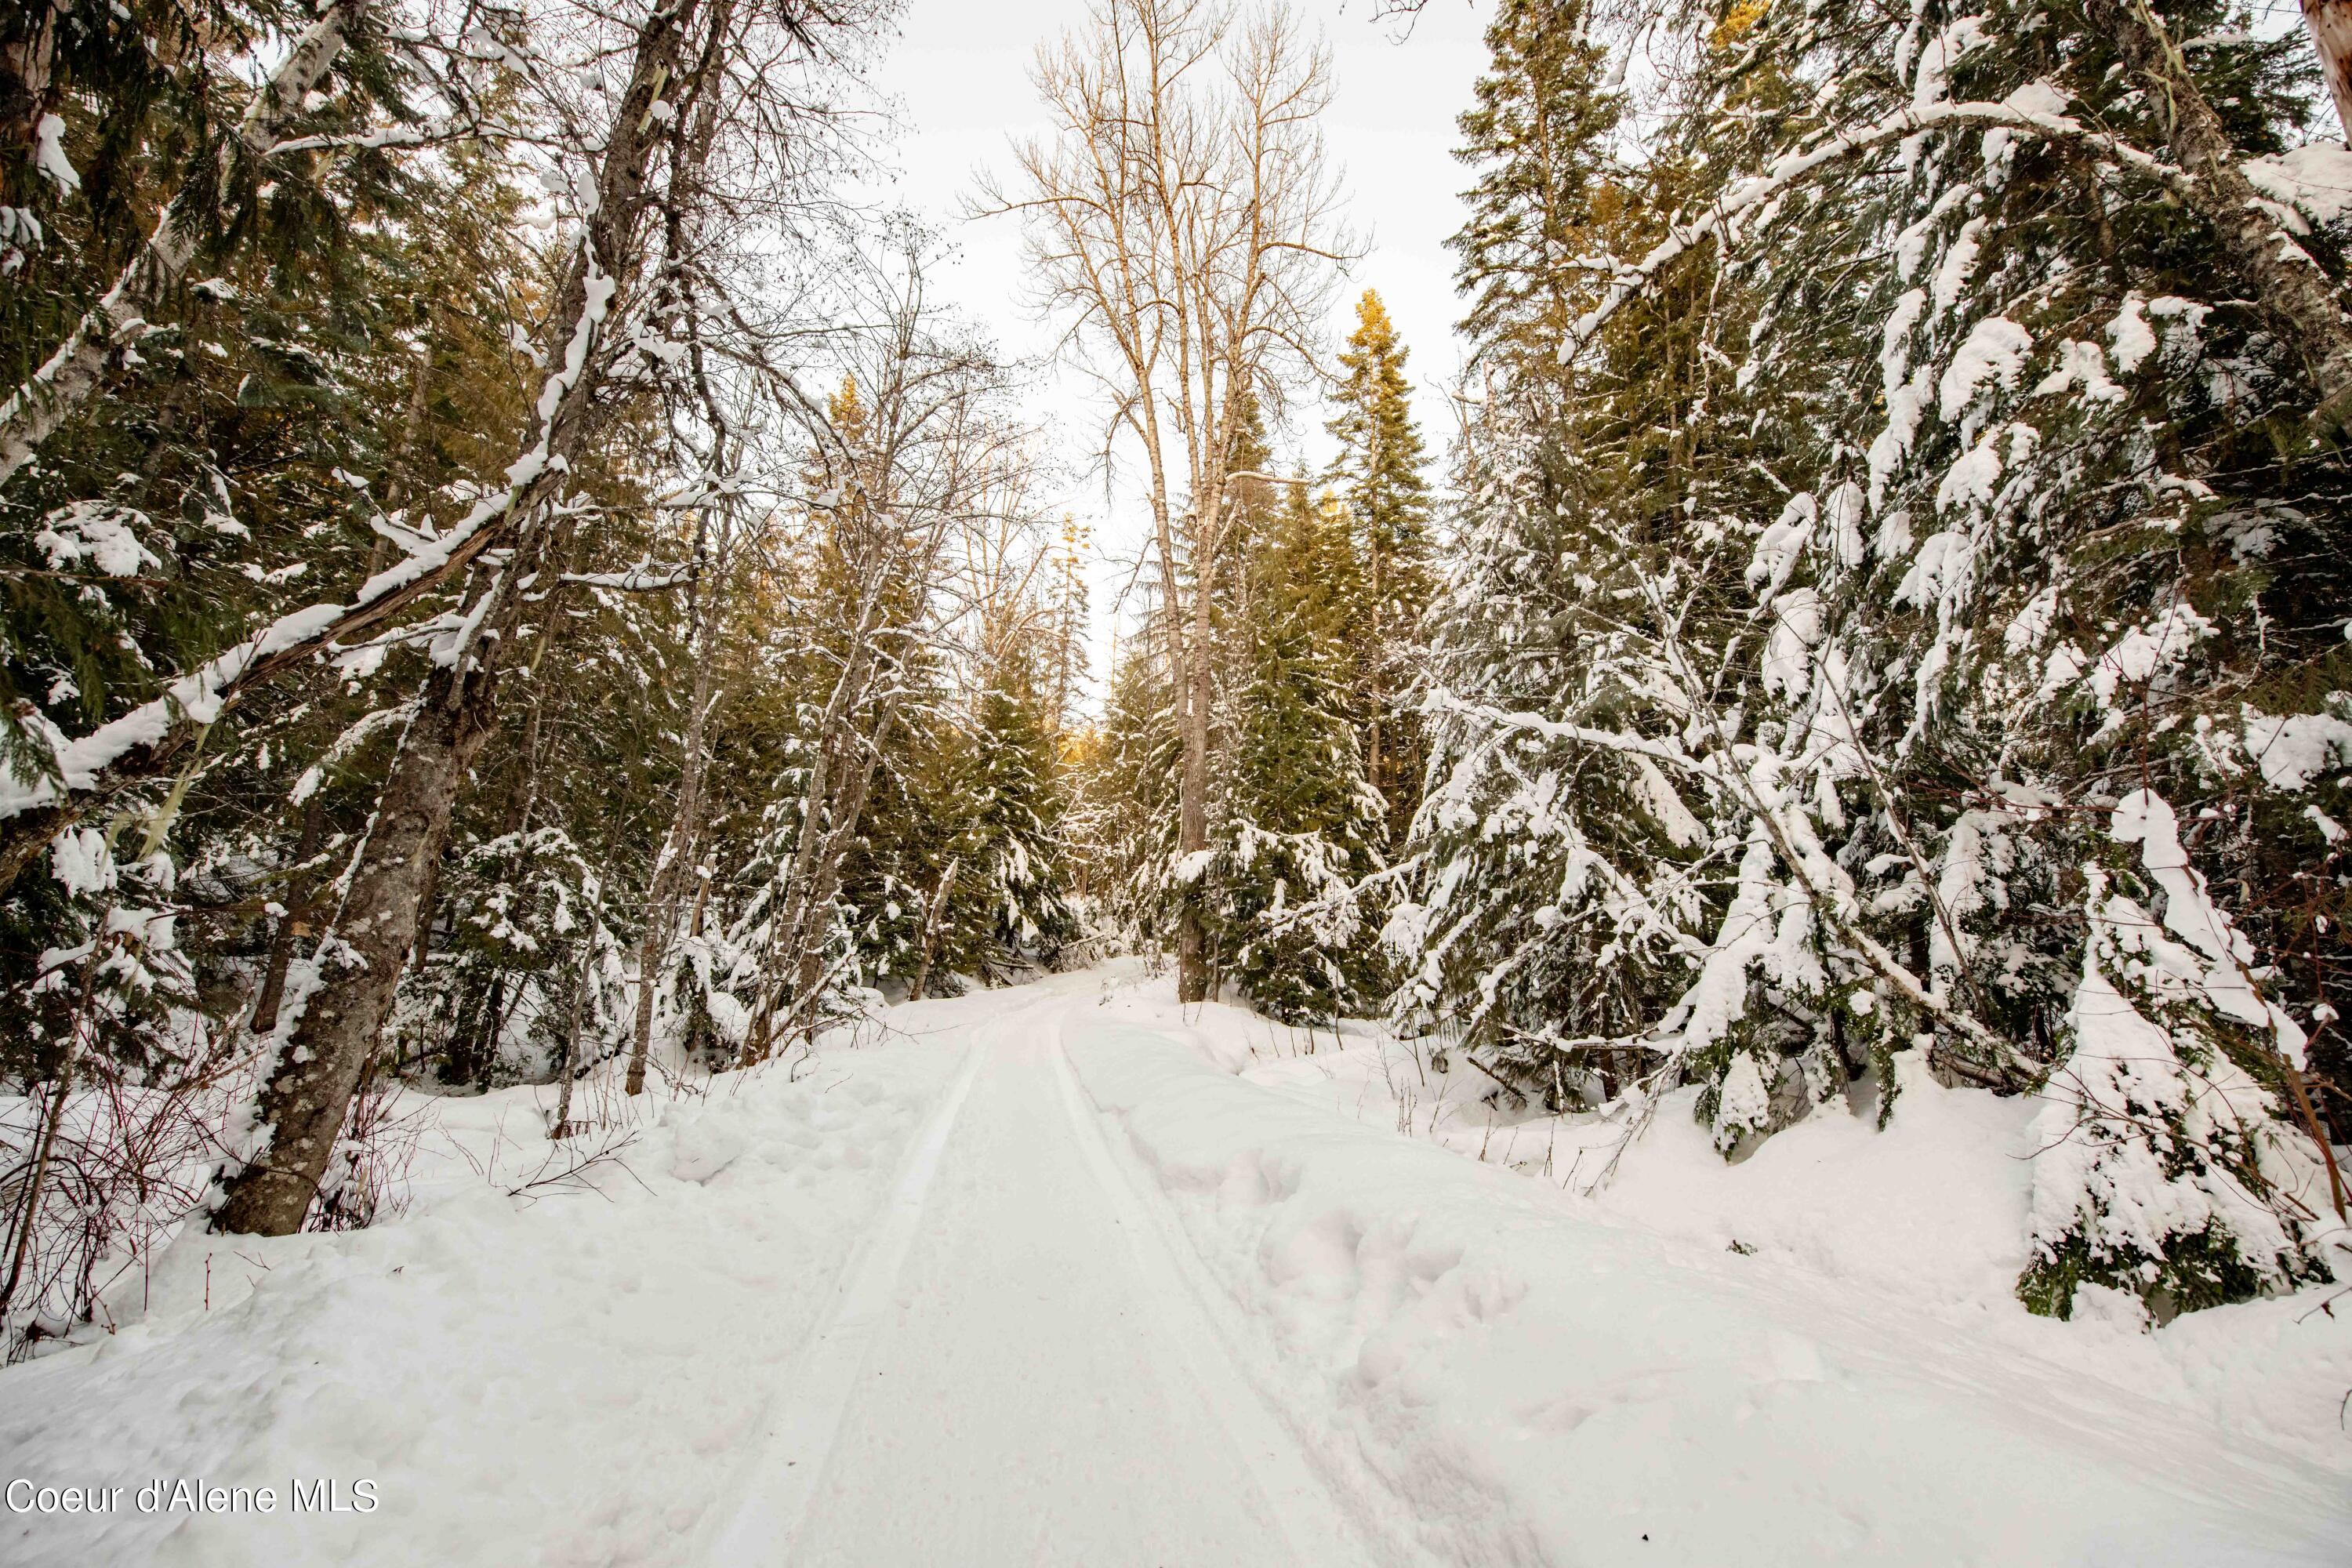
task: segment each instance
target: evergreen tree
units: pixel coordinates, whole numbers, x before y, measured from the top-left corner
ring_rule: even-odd
[[[951,773],[953,803],[942,802],[942,817],[956,827],[945,854],[957,873],[936,942],[940,963],[952,971],[1003,979],[1029,966],[1050,966],[1063,946],[1078,935],[1061,826],[1066,795],[1041,661],[1026,638],[1012,638],[987,658],[968,722],[962,762]]]
[[[1342,373],[1337,414],[1328,427],[1341,447],[1333,473],[1352,531],[1361,590],[1350,610],[1367,775],[1389,804],[1388,819],[1401,828],[1417,797],[1421,763],[1419,740],[1402,703],[1414,631],[1428,605],[1432,585],[1429,500],[1422,438],[1412,414],[1410,386],[1403,373],[1407,353],[1377,292],[1367,289],[1359,303],[1357,326],[1339,361]]]
[[[1387,806],[1369,779],[1358,738],[1357,679],[1349,617],[1364,593],[1348,513],[1328,498],[1318,504],[1301,482],[1252,542],[1238,613],[1241,674],[1230,696],[1230,754],[1214,837],[1218,857],[1204,877],[1214,887],[1220,951],[1244,994],[1273,1016],[1291,1021],[1326,1020],[1360,1005],[1371,994],[1370,936],[1356,885],[1379,868]]]
[[[1132,639],[1115,653],[1102,718],[1086,735],[1074,761],[1076,796],[1068,822],[1078,857],[1078,879],[1097,926],[1123,944],[1152,945],[1172,935],[1174,912],[1168,879],[1175,858],[1174,789],[1178,753],[1173,690],[1162,648],[1148,614]]]
[[[1607,51],[1591,34],[1587,0],[1504,0],[1485,35],[1491,67],[1474,87],[1475,106],[1458,119],[1463,140],[1454,155],[1477,170],[1474,184],[1464,196],[1472,216],[1452,241],[1458,256],[1456,285],[1472,301],[1464,326],[1481,351],[1559,339],[1580,309],[1578,299],[1596,234],[1620,213],[1619,188],[1607,177],[1622,103],[1609,83]]]
[[[1696,16],[1671,70],[1635,204],[1574,238],[1604,262],[1561,269],[1577,312],[1548,344],[1549,304],[1486,331],[1511,405],[1488,408],[1425,697],[1436,757],[1412,846],[1423,868],[1391,931],[1415,966],[1400,1008],[1461,1024],[1524,1079],[1652,1103],[1679,1082],[1727,1153],[1842,1092],[1867,1096],[1884,1120],[1912,1052],[1947,1080],[2048,1094],[2050,1135],[2071,1152],[2038,1163],[2028,1302],[2063,1314],[2078,1285],[2118,1286],[2178,1307],[2236,1298],[2317,1268],[2308,1215],[2341,1204],[2305,1088],[2319,1061],[2292,1010],[2320,1019],[2333,969],[2287,964],[2290,828],[2299,808],[2325,841],[2341,717],[2338,555],[2321,543],[2342,460],[2324,435],[2336,394],[2329,324],[2273,265],[2284,234],[2340,291],[2343,247],[2283,171],[2305,108],[2292,41],[2263,42],[2217,5],[2172,16],[2024,0],[1966,15],[1928,3],[1881,23],[1750,6]],[[2278,191],[2260,245],[2226,194],[2242,163]]]

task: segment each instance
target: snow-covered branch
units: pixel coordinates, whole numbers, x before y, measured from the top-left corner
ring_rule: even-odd
[[[1762,174],[1734,184],[1701,217],[1671,226],[1668,237],[1615,277],[1599,301],[1573,322],[1559,352],[1563,362],[1577,356],[1622,308],[1647,294],[1668,267],[1708,239],[1735,242],[1743,221],[1763,211],[1790,189],[1848,158],[1928,131],[1953,126],[2000,126],[2084,147],[2183,194],[2197,186],[2194,175],[2161,159],[2056,111],[2063,100],[2052,89],[2037,82],[2002,101],[1944,101],[1909,106],[1873,123],[1837,135],[1811,148],[1780,156]]]

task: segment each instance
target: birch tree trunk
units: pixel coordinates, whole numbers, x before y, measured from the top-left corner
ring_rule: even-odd
[[[1328,99],[1328,58],[1280,14],[1236,29],[1230,13],[1174,0],[1105,0],[1087,30],[1043,58],[1034,77],[1054,124],[1054,139],[1017,150],[1027,189],[1015,199],[989,190],[989,211],[1022,214],[1029,222],[1029,256],[1053,304],[1093,353],[1115,395],[1110,428],[1136,437],[1149,468],[1168,666],[1178,730],[1178,986],[1181,1000],[1202,1001],[1211,985],[1197,859],[1210,846],[1213,599],[1231,527],[1225,491],[1235,424],[1247,399],[1278,390],[1280,371],[1317,332],[1332,279],[1351,243],[1334,220],[1335,195],[1316,119]],[[1212,60],[1223,80],[1213,89],[1199,81]]]
[[[908,1002],[923,999],[939,945],[940,927],[960,871],[961,858],[951,858],[944,870],[929,904],[918,967],[908,994]]]
[[[2302,12],[2330,91],[2340,128],[2347,142],[2352,142],[2352,0],[2302,0]]]
[[[296,939],[310,932],[314,877],[309,863],[319,855],[324,820],[322,795],[315,791],[307,802],[295,853],[296,867],[286,889],[285,910],[273,935],[264,982],[257,993],[249,1031],[257,1037],[268,1037],[275,1028]]]
[[[708,572],[709,585],[696,595],[695,646],[696,668],[683,744],[682,774],[676,807],[651,879],[645,927],[641,939],[631,1054],[625,1078],[625,1092],[632,1096],[641,1094],[646,1074],[657,989],[677,921],[679,889],[687,868],[692,862],[699,835],[699,811],[706,761],[707,723],[715,700],[718,637],[724,613],[731,529],[722,521],[718,550]]]

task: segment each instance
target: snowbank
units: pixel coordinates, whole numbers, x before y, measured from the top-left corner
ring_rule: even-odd
[[[898,1039],[868,1048],[828,1050],[791,1081],[783,1067],[719,1080],[709,1100],[649,1099],[634,1141],[579,1175],[511,1196],[509,1190],[567,1168],[541,1134],[543,1089],[431,1101],[403,1217],[363,1231],[273,1239],[184,1236],[123,1306],[145,1314],[115,1336],[0,1373],[0,1475],[52,1485],[138,1485],[152,1477],[277,1489],[274,1517],[138,1513],[67,1519],[0,1512],[0,1559],[13,1564],[170,1563],[664,1563],[686,1561],[693,1530],[728,1480],[728,1457],[772,1397],[780,1361],[816,1321],[843,1263],[887,1188],[901,1147],[961,1055],[960,1045]],[[374,1484],[373,1512],[289,1514],[294,1479]]]
[[[2352,1439],[2328,1451],[2313,1430],[2314,1397],[2274,1404],[2291,1384],[2335,1398],[2352,1385],[2352,1321],[2290,1317],[2291,1300],[2201,1315],[2168,1356],[2145,1336],[2105,1326],[1920,1311],[1916,1298],[1871,1281],[1610,1223],[1573,1194],[1240,1080],[1160,1034],[1104,1018],[1069,1024],[1065,1040],[1086,1088],[1171,1201],[1210,1272],[1255,1326],[1258,1376],[1297,1429],[1318,1439],[1335,1476],[1364,1469],[1407,1500],[1436,1556],[1482,1562],[2169,1563],[2340,1563],[2352,1556]],[[1203,1013],[1194,1028],[1230,1037]]]

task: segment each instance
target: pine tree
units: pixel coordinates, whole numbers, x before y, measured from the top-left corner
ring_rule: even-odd
[[[1643,247],[1687,182],[1687,159],[1661,145],[1637,175],[1620,166],[1612,139],[1621,108],[1578,10],[1507,8],[1488,34],[1494,62],[1459,155],[1481,167],[1470,224],[1455,236],[1483,392],[1462,451],[1453,558],[1429,616],[1417,700],[1430,756],[1425,788],[1402,851],[1414,869],[1387,931],[1407,973],[1391,1005],[1402,1026],[1454,1031],[1493,1068],[1546,1102],[1612,1097],[1654,1063],[1640,1037],[1683,987],[1685,928],[1702,919],[1725,865],[1706,798],[1649,760],[1591,741],[1624,726],[1673,731],[1664,714],[1641,717],[1685,682],[1664,644],[1699,632],[1713,618],[1718,573],[1664,479],[1689,465],[1688,414],[1705,390],[1695,325],[1713,304],[1704,277],[1678,279],[1581,355],[1568,353],[1571,324],[1606,279],[1612,252]]]
[[[2282,861],[2336,841],[2329,770],[2352,752],[2332,603],[2341,563],[2314,524],[2342,470],[2326,440],[2340,335],[2272,263],[2288,238],[2340,289],[2344,238],[2300,212],[2283,161],[2301,117],[2292,40],[2263,42],[2212,6],[2171,16],[2023,0],[1970,14],[1923,4],[1902,30],[1831,26],[1819,13],[1747,6],[1693,19],[1629,216],[1578,237],[1604,264],[1569,267],[1579,314],[1538,354],[1544,311],[1492,337],[1509,407],[1489,406],[1425,700],[1437,760],[1412,846],[1426,864],[1391,931],[1416,968],[1401,1006],[1463,1025],[1519,1073],[1651,1104],[1678,1083],[1727,1153],[1845,1091],[1891,1115],[1903,1062],[1923,1059],[1944,1080],[2045,1093],[2067,1154],[2037,1163],[2029,1304],[2064,1314],[2078,1286],[2124,1288],[2175,1308],[2237,1298],[2320,1268],[2308,1215],[2342,1203],[2305,1079],[2323,1060],[2292,1015],[2341,983],[2328,965],[2279,963],[2298,932],[2281,907],[2317,888]],[[2282,192],[2261,245],[2224,192],[2242,164]],[[1634,1071],[1579,1085],[1569,1074],[1603,1062]],[[1602,976],[1620,994],[1598,1011],[1579,998]],[[2183,61],[2164,27],[2204,40]]]
[[[1088,900],[1096,926],[1121,945],[1154,945],[1173,935],[1175,913],[1168,882],[1176,854],[1173,814],[1177,743],[1173,690],[1150,616],[1114,658],[1101,719],[1087,733],[1075,761],[1075,800],[1068,822],[1078,860],[1078,880]]]
[[[971,710],[962,765],[951,773],[955,800],[940,813],[955,828],[945,853],[957,873],[938,942],[940,962],[953,971],[1004,979],[1029,966],[1048,966],[1079,929],[1069,901],[1070,878],[1060,828],[1066,796],[1040,658],[1026,638],[1013,638],[988,656]]]
[[[1458,119],[1463,142],[1455,155],[1478,172],[1465,200],[1472,216],[1452,241],[1459,258],[1456,288],[1472,298],[1464,328],[1481,349],[1537,341],[1557,342],[1579,310],[1578,294],[1595,233],[1619,213],[1618,189],[1606,176],[1612,165],[1612,142],[1623,106],[1608,81],[1606,51],[1591,33],[1586,0],[1504,0],[1485,36],[1492,64],[1473,89],[1476,105]]]
[[[1338,413],[1328,426],[1341,448],[1332,477],[1346,507],[1362,588],[1349,610],[1362,714],[1362,742],[1367,775],[1389,804],[1389,820],[1401,829],[1418,794],[1421,760],[1419,740],[1402,702],[1414,630],[1429,602],[1432,586],[1429,500],[1422,438],[1412,414],[1410,386],[1404,373],[1407,353],[1378,294],[1368,289],[1358,303],[1358,324],[1339,361],[1342,372]]]

